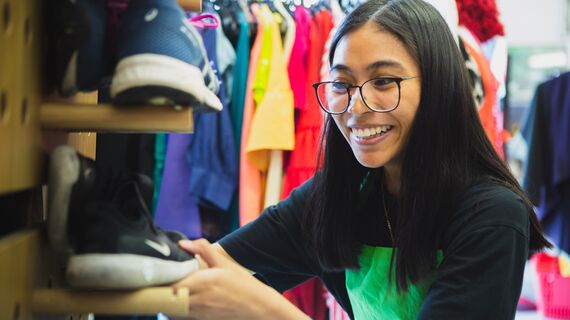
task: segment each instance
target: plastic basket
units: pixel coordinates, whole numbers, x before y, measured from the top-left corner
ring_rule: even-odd
[[[561,276],[558,267],[557,257],[553,257],[542,253],[533,257],[537,274],[537,291],[536,302],[538,312],[548,318],[565,319],[570,319],[570,278],[565,278]]]

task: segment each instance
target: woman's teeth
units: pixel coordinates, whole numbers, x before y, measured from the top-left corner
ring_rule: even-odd
[[[384,134],[389,131],[393,128],[393,126],[387,125],[385,126],[377,126],[379,127],[361,129],[357,128],[353,128],[351,129],[352,133],[353,134],[358,138],[369,138]]]

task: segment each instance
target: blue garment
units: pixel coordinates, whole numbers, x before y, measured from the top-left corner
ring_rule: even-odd
[[[238,167],[237,156],[232,129],[232,125],[225,97],[224,83],[220,81],[221,85],[218,95],[224,106],[223,110],[217,113],[194,114],[194,136],[187,150],[187,160],[192,168],[192,174],[190,178],[189,190],[197,199],[199,204],[208,208],[225,211],[229,209],[232,198],[237,188]],[[216,50],[217,32],[213,29],[204,29],[202,34],[208,57],[217,76],[218,75]]]
[[[556,78],[548,81],[538,86],[522,133],[529,145],[529,155],[526,165],[523,186],[533,201],[538,207],[538,215],[548,236],[562,249],[566,251],[570,251],[570,73],[566,73]]]
[[[227,102],[227,106],[231,103],[233,84],[234,71],[233,71],[236,61],[236,52],[230,41],[224,33],[223,29],[220,27],[216,29],[217,33],[217,53],[216,53],[219,76],[225,84],[224,86],[225,88],[224,92]],[[216,16],[221,22],[221,19],[217,13]]]

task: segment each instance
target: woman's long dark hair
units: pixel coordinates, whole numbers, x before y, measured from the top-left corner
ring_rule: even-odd
[[[353,11],[345,20],[334,37],[330,52],[330,62],[341,38],[370,22],[393,34],[405,45],[420,67],[421,75],[421,97],[404,152],[399,199],[398,223],[395,227],[397,249],[393,257],[398,290],[407,290],[409,283],[415,283],[432,273],[436,263],[436,252],[448,218],[463,193],[477,181],[486,177],[511,189],[526,202],[531,223],[530,248],[533,252],[550,245],[543,236],[541,228],[528,198],[490,143],[480,122],[462,56],[443,18],[432,6],[421,0],[370,0]],[[368,169],[358,163],[346,141],[329,115],[325,124],[319,157],[323,166],[315,173],[313,194],[304,215],[304,231],[320,263],[328,270],[339,270],[357,267],[361,244],[356,240],[354,231],[360,218],[354,214],[360,183]]]

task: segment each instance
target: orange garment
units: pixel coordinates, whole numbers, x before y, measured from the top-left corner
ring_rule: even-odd
[[[242,147],[240,151],[239,211],[240,227],[255,219],[261,211],[261,179],[259,170],[248,161],[247,157],[246,148]],[[257,70],[260,53],[263,34],[263,27],[262,20],[259,13],[259,8],[257,4],[251,4],[251,12],[255,15],[258,22],[256,38],[251,50],[245,101],[242,128],[241,145],[246,147],[250,132],[250,128],[254,110],[253,89],[253,84]]]
[[[485,94],[484,99],[479,109],[479,115],[481,122],[488,137],[497,152],[501,158],[504,158],[503,145],[503,136],[501,131],[499,131],[497,123],[500,119],[497,118],[498,111],[497,98],[497,92],[499,85],[492,72],[489,64],[487,60],[480,50],[475,49],[469,41],[463,41],[467,52],[474,60],[478,67],[481,74],[481,78]]]

